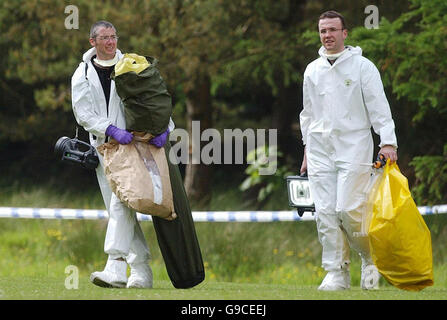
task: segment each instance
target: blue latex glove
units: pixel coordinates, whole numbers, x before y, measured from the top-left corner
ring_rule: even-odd
[[[149,143],[154,145],[159,148],[163,147],[165,144],[167,140],[169,133],[169,129],[167,129],[167,130],[159,135],[156,136],[149,140]]]
[[[133,137],[133,134],[125,130],[118,128],[117,127],[113,125],[109,125],[109,126],[106,130],[105,134],[112,137],[113,138],[121,144],[128,144],[132,141]]]

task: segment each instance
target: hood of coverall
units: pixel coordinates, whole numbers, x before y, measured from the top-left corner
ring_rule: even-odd
[[[88,63],[92,58],[92,57],[96,55],[96,49],[97,48],[93,47],[91,48],[83,54],[83,59],[82,57],[83,62]],[[116,49],[116,55],[118,55],[118,57],[120,60],[123,56],[123,55],[119,49]]]
[[[347,45],[345,48],[344,53],[338,58],[337,58],[335,63],[333,64],[337,63],[337,64],[344,60],[345,60],[353,56],[354,55],[362,55],[362,49],[358,46],[354,47]],[[321,47],[318,52],[320,56],[324,59],[326,59],[326,50],[323,45]]]

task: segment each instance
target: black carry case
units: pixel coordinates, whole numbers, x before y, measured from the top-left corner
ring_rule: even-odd
[[[183,182],[178,165],[172,164],[169,160],[169,151],[171,147],[169,140],[165,144],[165,150],[168,161],[170,178],[171,182],[174,206],[177,218],[171,221],[166,220],[160,217],[152,216],[153,223],[161,253],[163,257],[169,277],[174,287],[180,289],[184,289],[193,287],[202,282],[205,277],[204,267],[200,248],[196,233],[189,203],[183,184]]]

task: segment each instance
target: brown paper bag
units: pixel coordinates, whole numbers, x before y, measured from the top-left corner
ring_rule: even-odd
[[[130,208],[140,213],[154,215],[169,220],[173,220],[177,216],[174,211],[173,199],[167,160],[164,148],[158,148],[148,143],[152,135],[138,132],[133,132],[134,138],[132,142],[126,145],[120,144],[114,139],[97,147],[99,153],[103,156],[105,173],[112,190],[120,200]]]

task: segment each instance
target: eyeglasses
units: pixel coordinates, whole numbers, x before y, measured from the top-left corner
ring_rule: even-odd
[[[322,29],[318,32],[322,35],[324,35],[328,33],[333,33],[337,31],[344,30],[344,28],[338,29],[334,28],[331,28],[327,29]]]
[[[98,36],[97,38],[102,41],[109,41],[107,40],[117,41],[119,37],[115,35],[111,35],[113,36]]]

